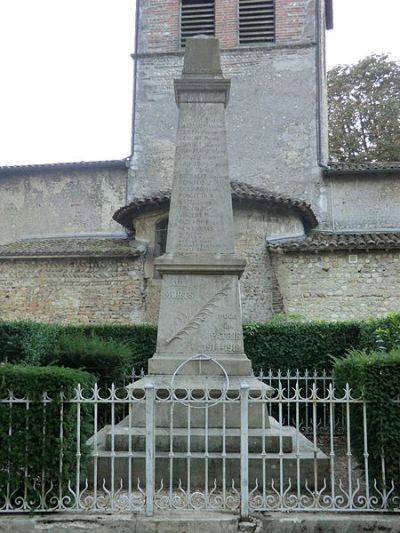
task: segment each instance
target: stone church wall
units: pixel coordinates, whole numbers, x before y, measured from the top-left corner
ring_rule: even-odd
[[[327,204],[319,165],[327,161],[326,78],[324,62],[325,32],[324,3],[316,0],[276,0],[275,5],[275,42],[247,46],[239,44],[237,1],[219,0],[215,4],[215,36],[220,39],[222,66],[225,77],[232,80],[230,101],[226,113],[230,174],[231,179],[266,188],[274,192],[301,198],[311,203],[314,211],[322,221],[326,219]],[[137,78],[134,143],[134,155],[131,161],[128,198],[149,194],[161,189],[170,188],[172,179],[176,129],[178,115],[174,97],[173,79],[179,77],[183,62],[183,50],[180,45],[179,0],[142,0],[140,10],[139,46],[136,58]]]
[[[118,207],[125,204],[127,171],[115,169],[55,169],[50,165],[46,168],[35,168],[23,170],[12,169],[9,173],[5,167],[1,169],[0,180],[0,245],[8,243],[32,236],[42,236],[102,232],[108,233],[121,232],[122,227],[112,220],[112,215]]]
[[[310,319],[323,320],[361,319],[385,315],[390,312],[400,311],[400,250],[393,250],[392,252],[380,251],[355,251],[350,253],[341,251],[314,253],[290,253],[284,254],[272,253],[274,267],[281,291],[286,312],[299,314]]]
[[[311,203],[314,211],[322,219],[326,218],[326,200],[321,196],[321,177],[318,163],[317,106],[315,51],[311,45],[300,47],[270,48],[267,53],[262,49],[236,49],[227,51],[222,54],[224,76],[232,79],[231,96],[226,115],[230,176],[231,180],[240,181],[293,197],[298,197]],[[172,80],[180,75],[182,67],[182,58],[179,54],[140,58],[139,77],[141,81],[138,87],[136,119],[135,148],[129,175],[129,198],[171,188],[177,119],[177,108],[175,103]]]
[[[245,258],[247,262],[246,268],[241,278],[241,288],[243,321],[263,321],[271,319],[275,313],[282,311],[279,288],[271,263],[270,255],[266,247],[266,236],[301,236],[304,232],[302,223],[296,216],[276,210],[258,209],[254,207],[239,207],[235,206],[234,212],[235,249],[237,254]],[[168,215],[168,211],[163,210],[141,216],[135,219],[136,239],[148,241],[148,247],[146,256],[144,281],[145,285],[145,303],[144,322],[157,323],[161,282],[154,269],[154,229],[155,223]]]
[[[85,259],[35,259],[0,261],[0,304],[1,318],[9,320],[29,320],[45,322],[79,324],[104,323],[133,323],[142,321],[143,301],[143,259],[128,259],[117,258],[103,259]]]
[[[284,311],[311,319],[326,320],[359,319],[382,315],[399,310],[400,292],[400,251],[358,252],[290,253],[282,254],[266,251],[250,229],[243,231],[236,241],[237,252],[247,256],[248,264],[241,281],[242,304],[244,321],[264,321],[270,319],[274,313]],[[111,258],[107,259],[33,259],[0,261],[0,307],[2,319],[13,320],[25,319],[46,322],[79,324],[102,323],[156,323],[158,318],[160,279],[144,276],[144,258],[131,259]],[[258,230],[264,223],[259,219]]]
[[[328,199],[330,226],[336,231],[346,230],[351,231],[357,230],[370,231],[400,231],[400,210],[399,206],[400,190],[400,171],[389,174],[374,174],[342,176],[333,176],[326,180],[328,187]]]

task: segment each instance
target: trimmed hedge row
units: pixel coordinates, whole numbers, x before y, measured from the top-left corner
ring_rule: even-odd
[[[100,387],[109,387],[113,382],[117,385],[123,385],[131,370],[131,350],[126,344],[112,339],[105,340],[95,335],[87,336],[72,333],[59,335],[53,354],[42,361],[42,364],[53,365],[70,368],[82,369],[94,375]]]
[[[273,321],[266,323],[246,323],[243,328],[246,354],[252,361],[255,370],[266,369],[332,369],[332,357],[340,357],[350,349],[387,350],[400,346],[400,314],[393,314],[384,318],[365,321],[320,322],[314,321]],[[0,361],[46,364],[53,360],[59,336],[64,334],[85,336],[89,337],[94,335],[102,339],[123,342],[129,349],[127,365],[137,368],[147,367],[147,361],[155,352],[157,328],[151,325],[110,325],[66,326],[42,324],[27,322],[0,322]]]
[[[268,369],[315,369],[320,370],[332,368],[332,361],[330,356],[341,356],[349,349],[360,345],[361,328],[359,322],[295,322],[275,323],[271,322],[263,324],[249,324],[244,326],[245,351],[252,361],[255,370]]]
[[[0,362],[19,363],[39,365],[53,364],[57,360],[61,365],[66,362],[60,361],[59,340],[63,335],[91,338],[95,336],[105,341],[110,341],[122,343],[128,348],[126,354],[126,365],[131,369],[132,367],[139,368],[147,366],[147,360],[154,354],[156,343],[157,327],[150,325],[105,325],[83,326],[63,326],[55,324],[45,324],[26,321],[10,322],[0,320]],[[115,375],[109,375],[110,380],[115,379]],[[110,367],[109,363],[105,368]]]
[[[123,343],[129,347],[130,353],[129,362],[130,368],[134,367],[138,370],[143,367],[147,370],[147,360],[154,355],[156,347],[157,327],[146,323],[146,325],[104,325],[82,326],[67,326],[61,327],[62,331],[68,334],[75,335],[75,334],[87,336],[95,335],[104,340],[111,340]]]
[[[42,492],[42,483],[48,498],[58,495],[58,489],[65,489],[69,480],[74,481],[76,472],[77,432],[77,412],[76,404],[61,401],[60,394],[61,389],[67,399],[74,396],[75,388],[79,382],[84,388],[94,386],[94,377],[88,373],[66,368],[28,366],[5,364],[0,366],[0,399],[9,398],[9,390],[17,399],[28,399],[29,403],[22,401],[18,403],[0,403],[0,445],[1,455],[0,478],[0,501],[11,495],[16,498],[25,492],[31,501],[36,502]],[[85,458],[88,454],[85,443],[92,429],[90,414],[85,406],[81,406],[81,465],[85,465]],[[44,391],[51,400],[44,403],[42,395]]]
[[[385,479],[386,489],[390,490],[393,479],[398,495],[400,491],[400,404],[393,400],[400,400],[400,348],[389,352],[378,352],[354,351],[348,354],[346,358],[336,360],[334,365],[338,391],[348,383],[352,390],[351,394],[355,398],[362,396],[368,402],[366,408],[367,444],[370,484],[373,488],[375,479],[378,486],[381,490]],[[354,404],[351,409],[351,444],[361,468],[364,468],[364,454],[365,450],[363,412],[361,404]],[[383,472],[381,458],[384,454],[385,471]]]

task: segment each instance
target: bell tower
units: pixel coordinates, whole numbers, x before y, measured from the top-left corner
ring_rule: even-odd
[[[230,179],[303,199],[310,203],[322,223],[325,217],[325,207],[321,192],[321,166],[327,159],[326,81],[325,77],[325,29],[331,26],[331,0],[139,0],[137,16],[137,50],[134,56],[136,91],[134,109],[133,154],[130,165],[128,195],[132,198],[171,188],[172,181],[177,119],[177,110],[174,104],[172,80],[181,73],[186,39],[201,34],[218,37],[220,45],[223,70],[232,81],[230,104],[226,115]]]

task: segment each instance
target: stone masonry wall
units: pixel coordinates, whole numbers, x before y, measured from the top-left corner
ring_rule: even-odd
[[[112,220],[112,215],[117,208],[125,204],[127,171],[113,169],[109,170],[88,169],[76,170],[55,170],[50,168],[49,170],[37,170],[30,172],[12,173],[8,176],[3,173],[0,177],[0,244],[5,244],[29,236],[46,236],[58,234],[73,234],[97,232],[121,232],[121,226]]]
[[[243,321],[263,321],[271,319],[274,314],[282,310],[280,305],[280,290],[271,265],[271,258],[265,244],[266,237],[289,236],[301,236],[304,230],[301,222],[296,216],[277,210],[258,209],[244,206],[240,207],[234,205],[234,217],[235,247],[236,253],[246,259],[247,265],[240,282],[241,288]],[[157,323],[160,301],[159,303],[161,281],[154,268],[154,229],[156,222],[168,216],[168,210],[160,210],[135,218],[136,239],[148,242],[144,272],[145,300],[144,322]]]
[[[45,322],[83,324],[100,323],[131,323],[143,321],[143,258],[135,259],[112,258],[114,259],[67,259],[0,261],[0,315],[2,319],[13,320],[31,320]]]
[[[341,251],[317,253],[272,253],[274,267],[282,293],[285,311],[302,315],[310,319],[327,320],[360,319],[383,315],[395,311],[400,311],[400,250],[390,252],[383,251],[367,252],[347,252]]]
[[[320,198],[321,182],[320,169],[318,164],[317,107],[315,49],[311,46],[280,49],[271,47],[267,51],[263,49],[236,49],[222,54],[222,60],[225,77],[232,79],[231,96],[226,116],[230,175],[231,179],[263,187],[275,192],[309,201],[317,215],[326,218],[326,202]],[[141,58],[139,64],[139,82],[137,98],[135,141],[135,152],[131,164],[128,197],[139,196],[170,187],[172,182],[176,129],[178,115],[174,98],[173,79],[179,76],[182,66],[182,58],[179,54]]]
[[[352,231],[362,230],[367,231],[400,231],[400,211],[399,207],[400,191],[400,172],[393,174],[383,174],[339,176],[332,176],[326,179],[328,196],[329,226],[334,230],[339,231],[343,230]]]
[[[220,40],[224,75],[232,80],[231,95],[226,117],[227,126],[230,172],[231,179],[245,182],[309,201],[321,222],[327,218],[327,203],[319,165],[326,160],[326,115],[324,106],[325,88],[322,77],[324,48],[322,31],[318,32],[319,23],[317,19],[316,0],[275,0],[276,42],[262,45],[242,46],[238,44],[238,0],[219,0],[215,3],[216,35]],[[180,46],[179,31],[179,0],[143,0],[141,4],[135,122],[134,151],[129,174],[128,198],[171,187],[177,120],[178,115],[174,97],[173,79],[180,76],[183,62],[183,52]],[[318,2],[322,10],[325,2]]]
[[[243,213],[236,217],[236,251],[246,257],[248,262],[241,283],[243,314],[244,321],[266,321],[282,309],[276,307],[275,294],[282,295],[284,311],[319,320],[336,320],[373,317],[400,310],[400,251],[359,252],[289,253],[285,254],[269,253],[264,247],[263,231],[271,225],[259,212],[252,220]],[[0,261],[0,314],[2,319],[18,320],[25,319],[48,322],[84,324],[97,323],[126,323],[157,322],[159,303],[160,279],[144,275],[144,259],[114,259],[68,259]]]

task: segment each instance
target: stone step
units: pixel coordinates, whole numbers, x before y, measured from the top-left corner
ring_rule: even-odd
[[[207,426],[211,428],[221,428],[224,424],[225,428],[240,428],[241,423],[240,400],[240,387],[244,381],[248,386],[251,397],[261,401],[249,401],[248,420],[248,427],[253,429],[268,428],[270,424],[267,400],[273,389],[252,376],[239,377],[234,375],[229,378],[229,389],[227,395],[227,401],[220,402],[221,392],[226,384],[223,378],[216,376],[177,376],[174,381],[176,399],[172,403],[169,399],[172,376],[154,376],[148,375],[128,387],[134,396],[140,398],[144,396],[146,387],[150,385],[154,386],[157,396],[155,404],[155,419],[158,428],[170,428],[172,419],[172,427],[177,428],[187,428],[190,420],[190,427],[199,428]],[[146,414],[144,402],[138,402],[132,410],[131,420],[127,417],[119,423],[117,427],[145,427]],[[187,401],[188,389],[192,392],[193,398],[199,397],[204,399],[192,402]],[[206,389],[211,397],[208,407],[204,400]]]
[[[279,488],[281,478],[286,487],[290,483],[295,487],[298,479],[299,486],[314,487],[316,478],[319,486],[329,477],[329,458],[307,438],[290,426],[281,426],[271,417],[270,422],[272,427],[263,431],[265,439],[275,446],[277,441],[282,438],[282,453],[270,451],[264,454],[252,443],[263,438],[260,431],[249,430],[249,473],[250,485],[261,484],[263,479],[269,485],[273,479],[275,488]],[[191,446],[188,454],[187,437],[183,432],[176,437],[181,441],[182,447],[176,446],[173,450],[173,456],[170,456],[169,447],[163,446],[169,439],[166,428],[162,431],[157,427],[156,440],[162,449],[156,448],[155,471],[156,485],[160,485],[162,478],[166,484],[171,479],[174,486],[178,485],[180,480],[187,480],[190,468],[191,487],[203,487],[207,480],[211,487],[216,479],[218,485],[224,481],[230,485],[233,479],[237,485],[240,481],[240,440],[232,441],[234,451],[226,450],[226,455],[216,446],[214,450],[209,447],[206,455],[204,445],[200,445],[201,439],[196,443],[197,451]],[[114,452],[108,449],[107,438],[110,434],[109,428],[103,428],[94,446],[93,437],[87,442],[92,449],[92,458],[88,473],[88,482],[93,484],[95,470],[97,470],[97,483],[100,488],[105,478],[107,487],[114,478],[115,489],[121,484],[126,487],[130,478],[133,488],[140,477],[141,486],[145,485],[146,471],[143,429],[137,428],[132,429],[132,438],[142,439],[142,451],[132,445],[131,454],[128,448],[118,450],[114,444]],[[238,433],[230,429],[225,432],[234,439],[238,438]],[[126,445],[127,434],[120,433],[122,448]],[[223,438],[217,431],[212,432],[208,433],[217,439]],[[287,447],[287,451],[283,451],[283,442]],[[289,451],[288,441],[292,450]]]
[[[240,430],[230,429],[225,430],[225,448],[222,429],[212,428],[206,432],[204,428],[190,428],[190,442],[189,444],[188,430],[184,428],[174,428],[172,439],[170,437],[170,428],[156,428],[155,433],[155,443],[156,451],[170,452],[172,440],[172,452],[204,452],[207,446],[208,452],[231,452],[240,451]],[[280,449],[284,453],[289,453],[293,451],[293,436],[280,434],[277,430],[268,429],[264,431],[251,429],[248,432],[248,440],[249,452],[254,453],[279,453]],[[146,436],[144,428],[116,428],[113,432],[109,431],[106,435],[105,450],[126,451],[130,449],[134,451],[145,451]]]
[[[240,407],[238,402],[228,403],[224,405],[220,404],[215,405],[207,410],[192,408],[189,414],[187,405],[179,403],[175,403],[172,409],[170,402],[156,403],[155,410],[155,418],[157,427],[164,428],[171,428],[171,418],[173,428],[188,428],[189,419],[191,428],[201,428],[206,426],[210,428],[221,428],[224,424],[226,428],[239,429],[241,424],[240,413]],[[270,425],[270,419],[268,410],[268,406],[264,403],[253,403],[249,405],[249,419],[248,428],[255,429],[268,428]],[[144,428],[146,425],[146,416],[144,403],[139,403],[133,407],[130,422],[128,416],[123,419],[116,427],[135,427]]]
[[[171,479],[173,487],[178,487],[180,482],[187,486],[187,481],[190,470],[190,485],[192,489],[204,489],[206,482],[211,489],[215,481],[220,488],[225,480],[226,488],[231,487],[233,480],[237,488],[240,483],[240,453],[230,454],[227,458],[223,459],[220,454],[211,454],[205,461],[204,454],[193,453],[191,457],[185,457],[178,453],[173,459],[169,457],[167,452],[160,452],[156,454],[155,467],[155,477],[156,489],[160,487],[161,481],[166,489]],[[251,489],[257,484],[261,486],[263,481],[270,489],[273,481],[274,488],[279,490],[281,478],[286,489],[289,484],[295,489],[298,481],[301,487],[313,488],[317,478],[317,486],[321,487],[329,474],[329,458],[321,452],[317,453],[302,451],[300,456],[294,453],[289,453],[281,455],[276,453],[267,454],[263,457],[249,455],[249,485]],[[102,451],[91,463],[88,472],[88,480],[89,486],[93,486],[95,463],[97,467],[97,484],[100,489],[105,479],[106,487],[110,489],[111,479],[114,479],[114,488],[128,488],[130,478],[132,489],[136,488],[139,478],[141,489],[146,486],[146,468],[144,452],[138,452],[138,456],[131,458],[127,457],[127,452],[114,452]],[[114,476],[110,476],[112,467],[114,471]]]

